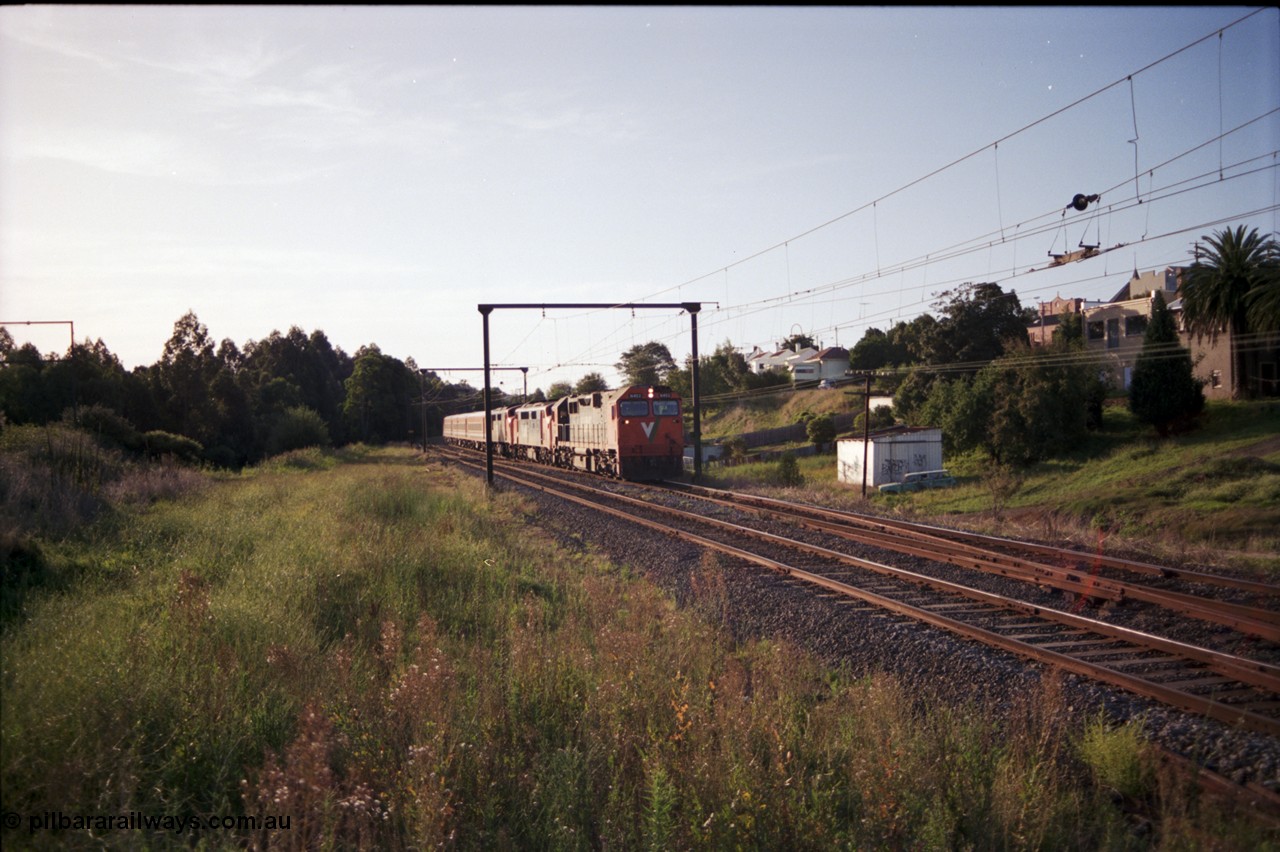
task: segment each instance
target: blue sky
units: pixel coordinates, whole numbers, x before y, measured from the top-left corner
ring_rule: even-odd
[[[1280,185],[1280,12],[1253,7],[885,8],[3,6],[0,10],[0,321],[74,320],[76,339],[102,339],[128,368],[157,361],[178,317],[193,310],[215,338],[243,344],[296,325],[352,353],[367,343],[428,368],[481,365],[481,303],[702,302],[698,346],[706,353],[727,339],[748,351],[802,330],[829,345],[852,346],[870,326],[884,328],[930,309],[936,294],[967,281],[996,281],[1028,305],[1057,295],[1109,299],[1133,272],[1184,263],[1196,237],[1236,223],[1276,232]],[[529,367],[530,389],[611,367],[629,346],[660,339],[681,361],[690,349],[688,317],[672,311],[497,311],[490,320],[494,363]],[[15,339],[60,353],[69,341],[66,327],[8,325]],[[1110,249],[1091,259],[1044,271],[1050,256],[1086,243]],[[1102,195],[1085,213],[1063,210],[1077,192]]]

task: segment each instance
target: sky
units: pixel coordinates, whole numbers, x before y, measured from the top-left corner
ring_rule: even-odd
[[[867,331],[914,318],[964,282],[996,282],[1028,307],[1057,296],[1109,300],[1135,272],[1188,263],[1196,239],[1237,224],[1277,232],[1280,184],[1280,10],[1263,7],[922,7],[12,6],[0,7],[0,320],[18,342],[61,355],[71,341],[100,340],[129,368],[156,363],[180,316],[193,311],[215,340],[244,345],[296,326],[353,355],[365,345],[432,370],[483,366],[481,303],[553,306],[494,310],[489,321],[494,381],[519,391],[525,366],[530,390],[598,371],[616,385],[618,358],[631,347],[658,340],[681,362],[692,350],[690,315],[672,308],[588,310],[553,307],[573,303],[696,303],[700,353],[728,342],[747,353],[803,332],[824,345],[852,347]],[[1098,256],[1048,269],[1053,255],[1097,244]],[[1083,212],[1069,207],[1075,194],[1099,195]],[[445,379],[479,384],[479,373],[440,373]]]

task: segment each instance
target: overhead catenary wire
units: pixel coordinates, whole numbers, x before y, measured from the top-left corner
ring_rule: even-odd
[[[1252,11],[1233,22],[1170,53],[1149,63],[1141,68],[1066,105],[1020,127],[968,154],[962,156],[860,206],[825,221],[804,231],[716,270],[685,281],[680,284],[646,295],[643,299],[655,298],[672,290],[698,282],[711,275],[718,274],[721,270],[743,265],[775,250],[788,243],[802,239],[898,195],[959,165],[979,155],[988,149],[1014,138],[1094,99],[1109,91],[1207,41],[1219,33],[1233,28],[1266,10],[1262,8]]]
[[[1173,231],[1146,237],[1150,241],[1157,241],[1180,235],[1193,233],[1235,220],[1236,215],[1202,222]],[[756,313],[773,308],[776,302],[787,297],[770,297],[756,303],[736,306],[743,314]],[[944,288],[955,287],[972,280],[968,275],[935,282],[935,287]],[[715,311],[710,311],[703,321],[703,327],[709,330],[714,329],[720,322]],[[1242,216],[1254,216],[1270,212],[1275,208],[1268,207],[1246,212]],[[815,297],[827,292],[827,287],[804,291],[804,295]],[[1037,270],[1027,270],[1008,277],[1004,281],[1027,276]],[[889,311],[871,315],[871,319],[883,318]],[[840,326],[845,328],[862,323],[858,322]],[[888,291],[863,295],[886,295]],[[673,338],[660,339],[659,342],[670,342]],[[813,331],[828,331],[828,327]],[[846,282],[835,286],[849,286]],[[1060,283],[1056,286],[1067,286]],[[1142,241],[1136,241],[1130,246]],[[1151,267],[1152,270],[1161,267]],[[866,279],[860,279],[856,284]]]
[[[1224,118],[1220,117],[1217,136],[1200,142],[1142,173],[1137,153],[1138,125],[1134,79],[1217,36],[1220,52],[1224,33],[1266,10],[1256,8],[1227,25],[1160,58],[949,163],[853,209],[708,273],[641,297],[639,301],[686,288],[712,275],[724,275],[726,304],[704,312],[702,322],[708,334],[730,319],[740,324],[751,315],[785,305],[800,305],[826,293],[835,304],[837,291],[921,268],[923,281],[929,281],[928,267],[960,258],[975,251],[990,251],[994,246],[1007,245],[1013,253],[1019,244],[1036,238],[1046,231],[1042,222],[1048,215],[1060,216],[1061,208],[1010,225],[1004,222],[999,185],[999,145],[1004,143],[1121,85],[1128,84],[1135,146],[1134,198],[1108,205],[1106,212],[1111,215],[1144,204],[1149,224],[1140,239],[1132,239],[1122,245],[1145,244],[1258,213],[1239,213],[1197,225],[1170,230],[1154,236],[1149,233],[1150,215],[1154,203],[1209,187],[1208,173],[1160,187],[1155,184],[1156,173],[1174,162],[1216,142],[1221,153],[1225,138],[1276,114],[1277,108],[1248,120],[1230,130],[1223,130]],[[984,152],[991,147],[996,171],[997,228],[993,233],[971,238],[944,249],[933,249],[918,257],[884,268],[879,257],[878,217],[873,223],[877,270],[797,290],[791,280],[790,245],[867,209],[876,215],[880,204]],[[730,270],[758,259],[781,247],[787,253],[787,293],[736,304],[728,303]],[[1217,183],[1276,169],[1277,151],[1228,165],[1219,156]],[[606,350],[595,341],[572,359],[557,357],[554,369],[589,360],[597,362]],[[820,333],[856,325],[865,319],[878,320],[884,312],[849,323],[833,323],[810,333]],[[1273,161],[1262,168],[1231,175],[1228,171],[1242,168],[1264,156]],[[908,308],[925,306],[923,282],[919,301],[903,305],[904,288],[899,287],[899,315]],[[1015,259],[1008,276],[996,280],[1011,281],[1038,270],[1019,269]],[[1147,174],[1151,184],[1145,195],[1137,184],[1140,173]],[[952,280],[957,283],[982,276],[964,276]],[[933,282],[935,287],[952,286],[947,280]],[[658,338],[668,342],[680,336],[676,334]],[[1123,184],[1101,190],[1104,196]],[[1180,183],[1191,185],[1175,192]],[[1275,205],[1260,212],[1275,212]]]
[[[1002,242],[1001,232],[993,231],[888,267],[804,290],[793,290],[789,285],[787,293],[733,306],[739,318],[754,312],[752,308],[785,304],[813,294],[855,285],[907,270],[958,258],[985,249]],[[1145,202],[1131,199],[1109,206],[1108,212],[1115,213],[1145,203],[1148,210],[1157,202],[1217,183],[1250,176],[1264,171],[1276,169],[1276,150],[1231,164],[1227,169],[1240,169],[1264,159],[1272,160],[1267,165],[1216,179],[1215,171],[1205,172],[1163,187],[1154,188],[1148,192]],[[1060,216],[1062,210],[1056,209],[1029,218],[1012,226],[1018,235],[1003,241],[1011,245],[1038,236],[1058,227],[1058,223],[1036,225],[1041,221]],[[1201,142],[1169,158],[1152,168],[1153,172],[1212,144],[1215,138]],[[1243,122],[1225,133],[1228,137],[1280,112],[1279,107]],[[1238,214],[1209,223],[1203,223],[1181,231],[1195,230],[1243,217],[1254,215],[1259,211]],[[1128,242],[1126,246],[1161,239],[1179,231],[1154,236],[1145,233],[1141,239]],[[713,308],[703,321],[710,325],[716,322]],[[1118,185],[1102,189],[1102,195],[1118,189]],[[1033,270],[1012,273],[1008,278],[1014,278]],[[581,357],[593,357],[590,348]],[[913,306],[923,306],[925,302],[919,301]]]

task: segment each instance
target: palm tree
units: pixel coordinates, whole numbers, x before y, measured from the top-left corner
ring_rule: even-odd
[[[1280,262],[1270,267],[1270,274],[1265,276],[1264,280],[1252,288],[1247,296],[1248,308],[1247,318],[1254,331],[1274,335],[1280,332]]]
[[[1257,230],[1238,227],[1202,237],[1208,248],[1197,245],[1193,253],[1195,261],[1184,273],[1180,288],[1185,329],[1199,339],[1206,337],[1216,343],[1219,334],[1228,331],[1232,350],[1234,392],[1238,396],[1246,387],[1246,354],[1249,348],[1240,344],[1253,329],[1249,308],[1251,291],[1262,290],[1275,275],[1280,257],[1280,247],[1272,237],[1263,237]]]

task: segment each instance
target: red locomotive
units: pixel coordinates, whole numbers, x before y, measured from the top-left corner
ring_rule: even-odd
[[[558,400],[494,409],[491,413],[491,436],[495,453],[504,457],[598,473],[611,477],[632,480],[676,479],[683,471],[684,435],[680,397],[667,386],[633,386],[620,389],[566,397]],[[485,447],[484,411],[447,416],[444,420],[444,438],[450,444],[480,449]]]

